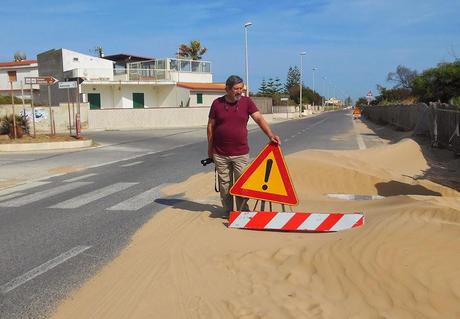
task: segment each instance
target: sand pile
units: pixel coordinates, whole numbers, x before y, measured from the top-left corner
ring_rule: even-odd
[[[58,308],[55,318],[269,318],[460,318],[460,201],[459,192],[418,178],[428,167],[417,144],[409,139],[397,144],[364,151],[305,151],[285,158],[300,201],[297,211],[363,211],[367,220],[363,227],[341,232],[324,234],[268,232],[228,229],[220,215],[217,198],[213,190],[214,174],[200,174],[179,185],[173,185],[164,190],[171,206],[158,214],[139,231],[125,251]],[[326,197],[330,193],[384,195],[385,199],[369,201],[345,201]]]

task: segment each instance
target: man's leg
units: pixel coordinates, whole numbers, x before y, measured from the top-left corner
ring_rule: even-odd
[[[222,205],[227,215],[233,208],[233,197],[229,194],[229,190],[231,186],[232,181],[231,174],[231,168],[232,164],[228,156],[222,156],[215,153],[213,158],[218,176],[219,188]]]
[[[235,181],[241,176],[244,170],[248,165],[249,161],[249,154],[245,154],[247,155],[236,156],[232,157],[233,165],[233,170]],[[240,211],[249,211],[249,208],[247,202],[248,199],[236,196],[236,209]]]

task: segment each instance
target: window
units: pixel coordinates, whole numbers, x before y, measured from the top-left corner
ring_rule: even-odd
[[[202,93],[198,93],[196,94],[197,98],[197,104],[203,104],[203,95]]]
[[[10,82],[16,82],[17,80],[17,75],[16,71],[8,71],[8,77]]]
[[[101,100],[100,93],[88,93],[88,101],[90,105],[90,109],[92,110],[95,109],[101,109]]]
[[[144,108],[144,93],[133,93],[133,108]]]

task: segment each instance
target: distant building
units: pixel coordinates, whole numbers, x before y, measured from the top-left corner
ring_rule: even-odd
[[[215,97],[223,95],[226,87],[221,83],[212,83],[211,62],[172,58],[160,59],[151,59],[125,54],[118,54],[104,57],[114,62],[113,80],[97,80],[93,79],[85,80],[82,84],[82,92],[87,94],[90,109],[148,108],[169,107],[197,107],[204,106],[209,107]]]
[[[13,84],[13,95],[21,98],[22,91],[24,94],[24,99],[31,99],[31,90],[30,85],[25,85],[25,77],[38,77],[38,64],[36,60],[21,60],[23,61],[0,62],[0,95],[11,95],[11,87],[10,80]],[[32,85],[32,91],[35,97],[38,95],[39,89],[39,85]]]
[[[100,80],[113,81],[113,62],[108,60],[84,54],[61,48],[62,49],[54,49],[43,52],[37,55],[38,67],[38,76],[52,76],[60,81],[73,80],[83,81],[88,80]],[[58,89],[58,83],[51,86],[51,104],[56,105],[63,102],[67,102],[67,90]],[[46,85],[40,85],[40,98],[42,102],[48,102],[48,89]]]
[[[83,54],[65,49],[53,49],[37,55],[39,76],[52,76],[61,81],[76,80],[80,82],[81,101],[88,101],[91,109],[146,108],[169,107],[191,107],[210,106],[214,98],[225,94],[225,87],[223,83],[212,83],[211,62],[172,58],[160,59],[139,56],[123,53],[105,56],[101,58]],[[67,90],[60,90],[57,83],[51,86],[51,104],[56,105],[67,101]],[[41,101],[47,103],[48,99],[48,87],[43,85],[40,88]],[[72,92],[72,100],[76,93]]]

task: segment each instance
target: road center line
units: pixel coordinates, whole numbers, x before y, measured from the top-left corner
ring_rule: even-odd
[[[73,182],[88,178],[89,177],[97,175],[96,173],[92,173],[88,174],[85,175],[81,176],[80,176],[73,178],[64,180],[64,182]]]
[[[45,273],[68,260],[78,255],[92,247],[93,246],[77,246],[60,255],[55,258],[48,261],[35,268],[20,276],[15,278],[4,285],[0,286],[0,294],[5,294],[33,279],[40,275]]]
[[[139,161],[135,162],[126,164],[120,165],[120,167],[128,167],[137,165],[142,163],[145,161]]]

